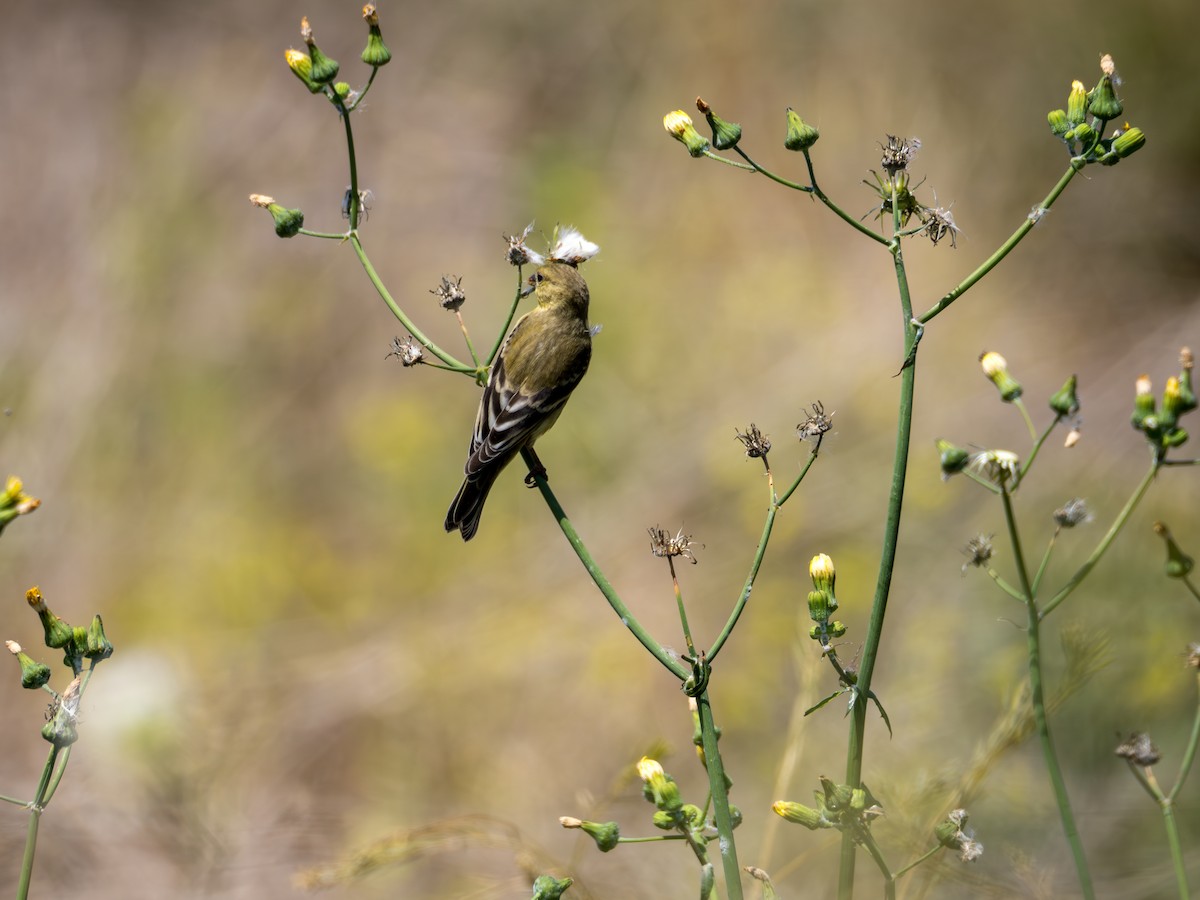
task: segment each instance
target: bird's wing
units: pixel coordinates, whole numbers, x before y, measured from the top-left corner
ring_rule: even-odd
[[[537,437],[540,431],[549,426],[587,370],[590,359],[590,346],[584,343],[550,388],[530,393],[522,390],[522,385],[511,383],[506,370],[504,353],[500,354],[494,366],[481,402],[466,466],[468,478],[498,459],[513,455]]]

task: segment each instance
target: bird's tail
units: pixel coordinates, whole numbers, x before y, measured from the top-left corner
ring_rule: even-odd
[[[468,476],[463,482],[449,508],[444,525],[446,532],[459,530],[464,541],[469,541],[476,533],[485,502],[499,472],[489,467],[474,477]]]

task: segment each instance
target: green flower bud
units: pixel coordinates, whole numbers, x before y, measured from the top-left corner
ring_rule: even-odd
[[[810,617],[819,624],[823,624],[827,622],[831,614],[837,607],[835,598],[826,591],[817,590],[809,592],[807,599]]]
[[[1166,542],[1168,555],[1164,568],[1166,575],[1173,578],[1184,578],[1191,572],[1194,566],[1194,560],[1183,552],[1173,538],[1167,527],[1162,522],[1155,522],[1153,528]]]
[[[1146,139],[1141,129],[1136,127],[1130,127],[1125,129],[1112,140],[1111,150],[1119,158],[1126,158],[1139,150],[1145,145]]]
[[[548,875],[540,875],[534,882],[532,900],[559,900],[573,883],[573,879],[567,877],[560,880]]]
[[[301,35],[308,48],[311,66],[310,79],[317,84],[327,84],[333,82],[338,73],[339,67],[338,63],[324,54],[315,43],[312,29],[308,21],[307,17],[303,17],[301,23]]]
[[[351,86],[346,82],[338,82],[334,84],[334,91],[337,96],[343,100],[345,100],[351,94]]]
[[[391,60],[391,52],[382,39],[376,7],[369,3],[362,8],[362,14],[369,27],[369,31],[367,45],[361,55],[362,61],[368,65],[375,67],[383,66]]]
[[[304,218],[303,212],[298,209],[288,209],[275,202],[274,198],[259,194],[250,194],[249,199],[254,206],[266,209],[272,216],[275,226],[275,233],[282,238],[290,238],[296,235],[303,226]]]
[[[643,793],[647,800],[654,803],[659,810],[678,813],[683,804],[676,784],[665,772],[657,761],[644,757],[637,763],[637,770],[644,783]]]
[[[560,823],[565,828],[579,828],[592,837],[601,852],[609,852],[619,844],[619,826],[614,822],[608,822],[600,823],[578,819],[573,817],[560,817]]]
[[[784,144],[787,149],[794,151],[806,150],[815,144],[819,138],[819,131],[814,127],[805,123],[790,106],[786,111],[787,125],[787,132]]]
[[[1074,127],[1084,122],[1086,117],[1087,97],[1086,89],[1081,81],[1075,80],[1072,84],[1067,103],[1066,118],[1070,126]]]
[[[1061,417],[1068,417],[1073,415],[1079,410],[1080,406],[1076,393],[1077,379],[1073,374],[1060,390],[1049,399],[1049,407]]]
[[[1131,424],[1136,430],[1147,431],[1148,429],[1157,430],[1158,422],[1155,415],[1156,405],[1152,392],[1152,384],[1148,375],[1144,374],[1138,377],[1135,387],[1135,407],[1131,419]],[[1147,420],[1154,420],[1151,424],[1147,424]]]
[[[21,669],[21,683],[23,688],[30,689],[37,689],[48,683],[52,674],[49,666],[38,663],[22,650],[21,646],[16,641],[6,641],[6,645],[9,650],[17,659]]]
[[[1088,112],[1099,119],[1107,121],[1120,117],[1123,111],[1123,105],[1116,95],[1112,80],[1111,74],[1105,72],[1095,88],[1088,95]]]
[[[698,97],[696,102],[698,110],[704,115],[713,133],[713,146],[718,150],[726,150],[734,148],[738,144],[743,130],[739,124],[726,122],[714,113],[706,102]]]
[[[312,77],[312,63],[309,55],[301,51],[289,48],[285,53],[285,58],[290,69],[306,86],[312,94],[322,91],[322,85],[314,81]]]
[[[1006,358],[992,350],[981,355],[980,361],[983,372],[996,386],[1000,392],[1002,400],[1007,403],[1015,400],[1021,396],[1023,390],[1021,385],[1008,373]]]
[[[811,830],[832,827],[832,823],[819,811],[795,802],[783,801],[776,801],[772,807],[773,811],[787,821],[802,825]]]
[[[843,811],[850,807],[853,796],[854,790],[850,785],[836,784],[826,777],[822,776],[820,780],[824,797],[824,804],[827,811],[836,812]]]
[[[1161,443],[1164,448],[1171,448],[1178,447],[1187,442],[1189,435],[1186,430],[1179,428],[1174,428],[1162,437]]]
[[[70,647],[74,639],[74,629],[50,611],[45,602],[39,587],[35,586],[27,591],[26,596],[27,603],[36,611],[43,626],[46,646],[53,649],[59,649]]]
[[[739,807],[731,804],[729,808],[731,823],[731,827],[735,829],[741,825],[744,819],[743,814]]]
[[[827,591],[832,596],[834,590],[836,578],[836,571],[833,561],[827,554],[821,553],[811,558],[809,571],[815,588],[821,591]],[[833,608],[836,609],[836,601],[833,601]]]
[[[709,142],[700,135],[695,129],[691,117],[681,110],[675,110],[663,117],[663,124],[667,132],[686,146],[690,155],[695,158],[702,157],[709,147]]]
[[[1064,110],[1059,109],[1048,112],[1047,118],[1050,128],[1053,134],[1062,137],[1070,130],[1071,126],[1067,119],[1067,115]]]
[[[969,462],[970,453],[966,450],[942,439],[936,439],[936,446],[940,456],[940,463],[944,479],[963,470]]]
[[[1098,133],[1088,123],[1081,123],[1077,125],[1065,136],[1067,140],[1076,141],[1080,143],[1081,150],[1086,150],[1091,146]]]
[[[827,630],[828,636],[834,638],[841,638],[846,632],[848,627],[839,621],[834,621],[828,625]]]
[[[106,636],[100,615],[96,613],[91,625],[86,631],[84,656],[90,659],[97,660],[109,658],[113,652],[113,646]]]
[[[654,826],[662,830],[673,830],[681,824],[683,820],[679,811],[657,810],[652,817],[652,822]]]
[[[934,830],[935,836],[940,845],[949,849],[958,849],[962,833],[959,827],[953,822],[948,820],[944,820],[937,825]]]
[[[713,895],[715,887],[715,871],[714,866],[710,863],[705,863],[701,868],[700,891],[700,896],[701,900],[709,900]]]

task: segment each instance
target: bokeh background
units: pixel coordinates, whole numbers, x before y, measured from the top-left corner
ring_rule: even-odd
[[[628,765],[653,747],[696,803],[705,792],[681,692],[615,619],[516,470],[501,478],[473,543],[442,533],[479,395],[470,381],[384,358],[399,328],[344,245],[301,238],[281,242],[246,194],[263,191],[305,211],[310,228],[337,231],[347,175],[340,123],[283,65],[304,13],[352,83],[365,79],[358,3],[18,4],[5,11],[0,169],[0,459],[45,505],[6,531],[0,553],[0,636],[36,647],[40,631],[22,596],[35,583],[72,623],[101,612],[118,651],[91,683],[69,772],[43,822],[34,887],[40,897],[289,897],[298,873],[353,858],[401,861],[331,888],[331,897],[528,897],[528,871],[570,872],[581,898],[694,897],[694,859],[679,845],[625,847],[607,856],[556,822],[561,814],[619,820],[629,835],[653,831]],[[1026,428],[977,370],[981,350],[1003,351],[1042,423],[1045,397],[1079,374],[1084,441],[1068,452],[1054,439],[1018,498],[1031,556],[1041,551],[1055,506],[1086,496],[1097,521],[1063,537],[1048,583],[1061,583],[1093,547],[1144,471],[1147,450],[1127,423],[1135,376],[1147,371],[1160,389],[1184,343],[1200,344],[1195,3],[956,4],[443,2],[380,2],[383,32],[394,54],[354,121],[363,183],[374,194],[363,240],[394,295],[435,339],[458,352],[457,325],[428,292],[443,274],[463,275],[466,320],[481,345],[494,338],[515,283],[501,237],[535,220],[540,234],[572,222],[604,249],[586,268],[600,334],[591,371],[541,452],[562,502],[631,608],[669,644],[681,644],[666,567],[648,554],[647,526],[682,527],[704,546],[681,574],[694,630],[707,643],[725,620],[753,554],[767,499],[760,465],[743,457],[733,431],[755,421],[776,442],[771,461],[783,479],[808,453],[792,432],[813,400],[837,414],[817,467],[781,516],[750,607],[714,671],[713,699],[743,824],[740,856],[774,873],[783,897],[828,896],[835,876],[836,838],[777,823],[770,801],[808,798],[819,776],[843,773],[846,724],[836,704],[795,726],[794,715],[836,687],[805,636],[806,561],[821,550],[835,556],[849,657],[864,635],[889,475],[901,336],[889,256],[805,197],[687,153],[662,132],[661,115],[701,96],[745,128],[744,146],[765,165],[800,178],[801,158],[783,151],[784,109],[791,104],[823,132],[813,156],[825,191],[857,215],[873,208],[867,178],[886,134],[920,137],[920,197],[954,209],[960,246],[913,244],[906,255],[917,309],[925,309],[1003,241],[1059,178],[1067,158],[1044,124],[1076,77],[1094,84],[1100,52],[1116,55],[1128,118],[1149,134],[1146,150],[1113,169],[1087,169],[1017,252],[930,328],[922,345],[907,513],[876,688],[893,718],[894,738],[871,716],[865,776],[888,810],[875,833],[896,864],[916,852],[1022,683],[1021,610],[978,572],[961,573],[966,539],[1003,530],[999,507],[970,482],[941,482],[932,439],[1026,451]],[[1173,896],[1159,813],[1112,753],[1119,732],[1149,730],[1171,781],[1198,697],[1181,655],[1200,634],[1200,607],[1162,572],[1155,518],[1200,551],[1196,473],[1165,471],[1094,578],[1052,617],[1047,637],[1051,684],[1063,682],[1062,629],[1107,641],[1109,663],[1054,714],[1053,727],[1103,897]],[[950,859],[906,885],[907,897],[1071,896],[1076,886],[1037,748],[1024,744],[994,760],[970,809],[987,853],[969,869]],[[0,683],[0,793],[28,795],[44,760],[41,696],[20,691],[14,667]],[[14,884],[27,818],[0,809],[0,884]],[[1200,883],[1196,781],[1181,793],[1179,816],[1194,883]],[[862,863],[864,897],[879,883]]]

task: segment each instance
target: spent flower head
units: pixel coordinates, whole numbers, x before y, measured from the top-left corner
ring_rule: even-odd
[[[757,458],[765,458],[771,449],[772,445],[770,440],[763,434],[755,424],[751,423],[748,430],[744,433],[735,429],[735,439],[742,443],[747,457],[752,459]]]
[[[967,557],[967,561],[963,564],[962,569],[964,575],[970,566],[981,567],[987,566],[993,555],[992,535],[986,535],[982,533],[970,539],[962,549],[963,554]]]
[[[651,539],[651,549],[653,556],[661,558],[668,558],[681,557],[688,560],[694,564],[698,563],[692,550],[699,545],[692,540],[692,536],[684,533],[682,529],[673,535],[657,526],[647,529]]]
[[[544,256],[528,248],[525,243],[533,229],[534,223],[530,222],[519,235],[505,235],[504,238],[508,245],[506,252],[506,259],[512,266],[523,266],[529,264],[540,266],[545,262]]]
[[[421,346],[410,336],[406,336],[403,340],[398,337],[393,338],[392,349],[386,357],[397,356],[404,367],[411,367],[424,362],[424,352]]]
[[[832,418],[834,413],[826,414],[820,400],[812,403],[811,414],[806,413],[806,418],[796,426],[797,436],[802,440],[808,440],[814,438],[819,438],[832,429]]]
[[[967,827],[968,815],[965,809],[955,809],[948,814],[947,818],[935,827],[935,836],[943,847],[958,850],[962,862],[973,862],[983,854],[983,844],[975,840],[975,830]]]
[[[461,288],[462,276],[454,278],[444,274],[438,287],[429,291],[437,297],[443,309],[457,312],[465,302],[466,297]]]
[[[575,266],[595,256],[601,250],[598,245],[588,240],[574,226],[556,227],[554,243],[548,255],[550,260],[562,262]]]
[[[1158,749],[1152,742],[1148,734],[1141,732],[1133,733],[1114,750],[1115,755],[1123,758],[1131,763],[1144,767],[1148,767],[1157,763],[1161,758]]]
[[[952,248],[956,250],[956,239],[960,229],[956,224],[949,208],[935,207],[926,207],[918,214],[925,226],[922,232],[935,246],[942,240],[948,237]]]
[[[880,144],[882,152],[881,159],[881,165],[889,175],[894,177],[898,172],[906,170],[921,146],[921,141],[915,137],[908,139],[887,135],[887,144]]]
[[[1061,507],[1055,510],[1053,517],[1058,526],[1064,528],[1072,528],[1077,525],[1091,522],[1094,518],[1085,501],[1081,498],[1075,498],[1070,500]]]
[[[1017,478],[1019,473],[1020,462],[1018,456],[1011,451],[997,450],[988,450],[977,453],[972,457],[968,467],[978,475],[987,479],[998,485]]]

